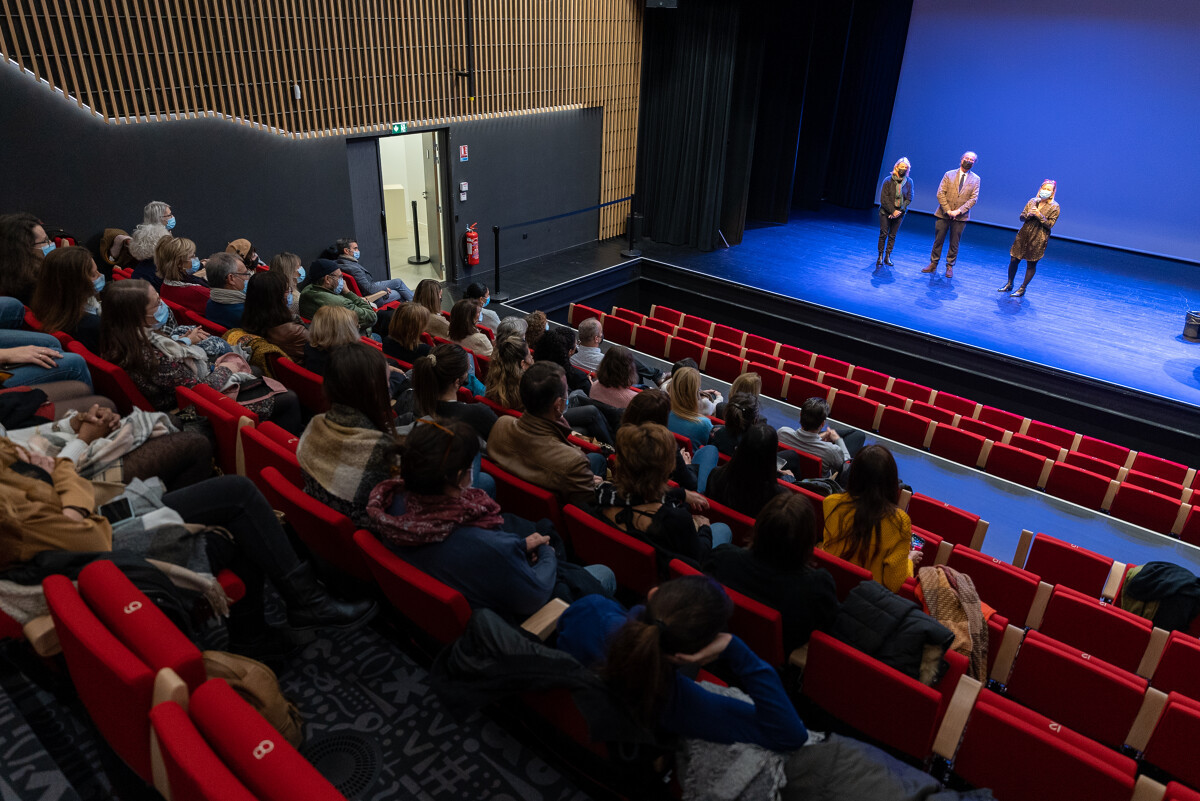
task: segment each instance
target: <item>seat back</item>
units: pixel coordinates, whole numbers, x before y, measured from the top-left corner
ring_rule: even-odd
[[[1115,482],[1103,476],[1065,462],[1056,462],[1051,467],[1044,489],[1048,494],[1097,511],[1102,508]]]
[[[262,472],[268,467],[273,467],[290,483],[296,486],[303,486],[303,477],[296,455],[299,438],[274,423],[267,421],[254,426],[243,426],[239,431],[239,442],[242,456],[241,461],[245,470],[245,475],[255,481],[261,490],[265,483],[262,478]]]
[[[831,407],[830,415],[836,420],[845,424],[864,431],[872,431],[876,429],[881,412],[879,402],[875,400],[850,393],[838,392]]]
[[[929,440],[929,450],[934,454],[970,467],[977,467],[984,446],[987,441],[985,437],[941,422],[936,422],[932,435]]]
[[[581,303],[570,303],[568,310],[568,324],[574,328],[578,328],[579,324],[586,319],[593,318],[599,321],[604,317],[603,313],[599,310]]]
[[[1022,565],[1016,558],[1013,562],[1038,575],[1048,583],[1070,587],[1089,596],[1099,598],[1112,569],[1114,559],[1039,532],[1033,538]]]
[[[1084,435],[1080,439],[1074,450],[1086,455],[1114,464],[1119,467],[1126,466],[1130,458],[1131,448]]]
[[[740,348],[745,345],[746,334],[743,330],[715,322],[712,333],[713,337],[722,340],[734,343]]]
[[[1020,432],[1025,420],[1023,416],[995,407],[985,405],[980,408],[976,418],[980,420],[1003,428],[1007,431]]]
[[[1129,469],[1121,479],[1122,483],[1135,485],[1175,499],[1187,500],[1191,493],[1178,483],[1149,474]]]
[[[883,409],[879,424],[879,435],[900,442],[919,449],[924,447],[934,424],[930,419],[895,407],[887,406]]]
[[[920,493],[914,493],[906,509],[912,524],[936,533],[953,544],[965,545],[977,551],[981,549],[988,524],[977,515]]]
[[[216,453],[217,461],[223,472],[229,475],[239,474],[237,455],[238,451],[239,428],[258,421],[257,415],[205,385],[198,384],[192,388],[182,386],[176,387],[177,402],[181,408],[195,407],[197,413],[209,420],[216,442]]]
[[[276,378],[288,388],[296,393],[301,404],[313,414],[322,413],[328,410],[330,402],[325,398],[322,388],[323,379],[318,375],[298,365],[289,358],[281,357],[275,363]]]
[[[704,357],[705,347],[703,343],[687,339],[687,337],[676,334],[670,338],[667,348],[667,361],[676,362],[686,358],[691,358],[699,365]]]
[[[1007,432],[1003,428],[982,421],[964,416],[961,416],[956,427],[982,436],[995,442],[1002,442]]]
[[[780,344],[776,341],[766,337],[754,334],[747,333],[743,344],[748,349],[766,353],[778,357],[778,352],[780,348]]]
[[[910,400],[906,410],[912,413],[920,415],[945,425],[952,426],[960,419],[960,415],[950,410],[941,408],[925,402]],[[895,393],[888,393],[900,397]]]
[[[656,358],[662,358],[666,355],[669,338],[669,333],[647,326],[635,326],[632,342],[632,348]]]
[[[868,570],[817,548],[814,552],[814,560],[818,567],[824,569],[831,574],[834,580],[836,592],[839,601],[844,601],[852,590],[862,582],[873,580],[872,573]]]
[[[482,462],[482,470],[496,480],[497,499],[502,509],[531,521],[536,521],[546,518],[554,524],[556,530],[566,537],[566,531],[561,513],[561,505],[554,492],[534,485],[512,474],[485,458]]]
[[[1067,450],[1055,444],[1025,435],[1013,433],[1009,437],[1007,444],[1052,460],[1057,460],[1061,457],[1065,457]]]
[[[854,367],[849,362],[821,354],[817,354],[812,362],[812,366],[828,374],[844,377],[849,377],[851,371]]]
[[[122,415],[128,415],[135,407],[147,411],[155,411],[155,409],[128,376],[124,370],[92,353],[79,342],[73,341],[66,345],[67,350],[80,356],[85,360],[97,393],[111,399],[117,406]]]
[[[658,583],[658,570],[655,548],[649,544],[624,533],[573,505],[566,505],[563,510],[567,530],[579,562],[585,564],[603,564],[613,570],[619,584],[643,596]]]
[[[782,616],[779,611],[726,586],[724,589],[733,604],[733,610],[729,622],[729,631],[739,637],[768,664],[778,667],[782,666],[786,658],[782,638]],[[667,565],[672,578],[693,575],[703,575],[703,573],[678,559],[674,559]]]
[[[789,379],[786,395],[786,399],[789,404],[799,407],[809,398],[816,397],[824,399],[832,404],[837,390],[816,381],[794,374]]]
[[[787,361],[793,361],[811,367],[815,367],[813,363],[816,357],[815,353],[809,350],[795,346],[781,343],[776,355],[780,358]]]
[[[1061,585],[1055,587],[1037,631],[1132,673],[1136,672],[1150,642],[1153,626],[1150,621]]]
[[[891,385],[892,377],[884,373],[875,370],[855,365],[849,377],[866,385],[888,391]]]
[[[1112,516],[1161,534],[1171,534],[1179,517],[1182,506],[1178,498],[1172,498],[1132,484],[1123,483],[1118,488],[1113,498],[1108,511]]]
[[[868,389],[866,385],[853,379],[842,376],[835,373],[822,372],[820,380],[821,383],[837,389],[841,393],[850,393],[858,395],[865,395]]]
[[[730,526],[733,534],[733,542],[740,546],[747,546],[753,538],[755,519],[723,504],[708,498],[709,507],[703,514],[713,522],[723,522]]]
[[[623,318],[605,314],[602,321],[604,337],[609,341],[625,346],[631,346],[636,326],[632,321]]]
[[[707,345],[710,349],[737,356],[741,355],[744,349],[740,342],[735,342],[718,338],[715,334],[709,338]]]
[[[926,386],[913,382],[898,378],[894,378],[889,387],[889,391],[923,403],[930,403],[934,393],[932,389]]]
[[[647,316],[635,311],[617,306],[613,306],[611,312],[611,316],[619,317],[630,321],[641,326]]]
[[[744,360],[740,356],[709,348],[705,350],[700,366],[704,373],[720,380],[732,383],[743,371]]]
[[[1031,419],[1023,434],[1065,448],[1070,452],[1081,439],[1080,435],[1070,430]]]
[[[788,374],[782,370],[765,364],[749,362],[745,369],[749,372],[757,373],[760,377],[762,385],[761,390],[762,394],[775,399],[784,399],[786,387],[789,378]]]
[[[1189,486],[1196,471],[1186,465],[1172,461],[1143,452],[1139,452],[1127,466],[1132,470],[1150,474],[1166,480],[1186,486]]]
[[[459,592],[408,563],[385,546],[372,533],[360,529],[354,533],[353,540],[364,559],[374,579],[396,610],[439,643],[447,644],[460,637],[471,617],[471,609],[465,597]]]
[[[1038,575],[981,553],[963,545],[955,545],[947,561],[948,566],[970,576],[981,599],[1018,625],[1024,625],[1035,602],[1041,583]]]
[[[1145,762],[1162,770],[1182,782],[1193,787],[1200,787],[1200,761],[1195,758],[1195,745],[1200,734],[1200,702],[1172,691],[1144,749],[1143,758]]]
[[[1077,451],[1069,451],[1065,458],[1064,462],[1103,476],[1110,479],[1116,479],[1122,469],[1121,465]]]
[[[1048,474],[1052,461],[1043,456],[998,442],[993,442],[985,460],[984,469],[988,473],[1031,488],[1042,486],[1044,482],[1043,474]]]
[[[683,313],[667,307],[655,304],[651,306],[650,317],[653,318],[667,321],[673,324],[678,325],[684,317]]]
[[[982,404],[953,394],[937,391],[930,403],[941,408],[947,409],[959,414],[966,418],[976,418],[978,411],[982,408]],[[898,391],[894,383],[892,391]]]
[[[156,778],[155,784],[162,794],[173,801],[255,801],[255,797],[229,769],[200,733],[185,710],[176,701],[165,701],[150,709],[150,721],[165,770],[166,787],[160,786],[160,779]]]
[[[1194,637],[1179,631],[1174,631],[1170,634],[1157,665],[1151,677],[1151,684],[1154,688],[1166,693],[1177,692],[1200,702],[1200,642]]]
[[[327,563],[359,579],[369,580],[371,575],[353,542],[353,535],[357,527],[350,519],[308,495],[299,487],[291,483],[275,468],[269,467],[262,472],[264,494],[275,509],[281,511],[310,551]]]
[[[705,318],[685,313],[679,321],[679,325],[687,329],[701,332],[709,336],[713,335],[714,322]]]

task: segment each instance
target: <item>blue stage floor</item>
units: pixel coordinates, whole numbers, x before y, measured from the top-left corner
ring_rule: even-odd
[[[896,266],[875,271],[878,212],[831,209],[819,213],[797,212],[787,225],[748,229],[741,244],[728,250],[703,253],[647,242],[642,246],[646,256],[803,300],[1145,392],[1200,406],[1200,346],[1180,336],[1189,302],[1200,308],[1200,265],[1052,239],[1025,298],[1017,300],[995,290],[1004,283],[1013,231],[967,223],[953,280],[944,278],[944,259],[936,278],[919,271],[928,264],[933,232],[933,217],[910,214],[900,231],[892,258]],[[1018,286],[1025,270],[1023,262],[1017,276]]]

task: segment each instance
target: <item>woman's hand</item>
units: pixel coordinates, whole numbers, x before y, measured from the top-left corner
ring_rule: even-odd
[[[908,558],[913,562],[914,566],[919,565],[923,559],[923,551],[921,550],[914,549],[909,552]]]
[[[666,659],[673,664],[681,666],[691,665],[704,666],[719,658],[731,641],[732,635],[726,632],[722,632],[711,642],[701,650],[691,654],[675,654],[667,655]]]
[[[796,475],[790,470],[783,470],[778,472],[781,477],[786,477],[794,480]]]
[[[679,452],[681,453],[682,458],[685,465],[690,465],[692,460],[691,455],[685,448],[680,448]]]
[[[197,326],[192,328],[187,334],[187,338],[192,344],[196,344],[209,337],[209,334],[201,328]]]
[[[690,509],[694,512],[699,512],[709,509],[709,504],[708,499],[703,495],[691,490],[685,490],[685,500]]]
[[[78,437],[88,445],[97,439],[105,436],[116,428],[120,422],[120,417],[113,411],[94,404],[87,412],[73,416],[70,422]]]
[[[708,526],[711,525],[710,520],[706,516],[698,515],[692,515],[694,523],[697,530],[704,526]]]
[[[29,345],[12,348],[0,349],[0,364],[30,364],[48,369],[56,366],[55,360],[62,358],[63,354],[59,351],[53,348],[34,345]]]

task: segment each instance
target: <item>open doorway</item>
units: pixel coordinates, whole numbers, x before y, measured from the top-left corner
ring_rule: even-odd
[[[445,281],[444,230],[442,208],[442,166],[440,162],[439,132],[433,131],[380,138],[379,143],[379,156],[384,212],[384,230],[391,277],[401,277],[410,288],[427,278]]]

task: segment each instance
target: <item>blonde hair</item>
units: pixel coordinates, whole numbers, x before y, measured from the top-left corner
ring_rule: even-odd
[[[310,344],[316,348],[330,350],[340,345],[348,344],[360,341],[357,318],[353,311],[341,306],[327,305],[319,308],[314,315],[309,334]]]
[[[905,157],[901,157],[893,166],[891,173],[893,177],[899,177],[898,172],[901,165],[908,167],[908,175],[911,176],[912,169],[909,160]]]
[[[671,409],[677,416],[692,421],[700,419],[699,406],[700,374],[694,368],[684,367],[672,373],[669,388],[669,395],[671,403]]]
[[[280,273],[285,277],[289,289],[296,290],[298,283],[298,271],[302,263],[300,257],[296,254],[288,252],[281,252],[273,257],[268,271]]]
[[[746,372],[741,374],[735,379],[730,388],[729,397],[731,398],[738,393],[746,393],[752,395],[756,398],[761,394],[762,381],[760,375],[755,372]]]
[[[154,261],[158,275],[165,281],[183,281],[187,274],[187,270],[183,265],[185,260],[190,268],[190,259],[195,255],[196,249],[193,241],[186,238],[163,237],[159,242],[154,251]]]

